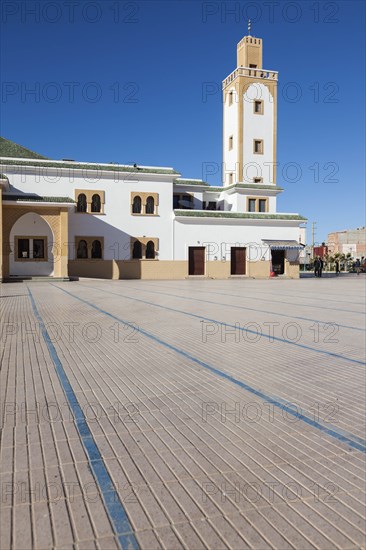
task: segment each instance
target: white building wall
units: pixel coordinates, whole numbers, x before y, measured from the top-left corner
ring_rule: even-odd
[[[243,183],[253,183],[253,177],[263,177],[263,184],[269,184],[273,183],[272,172],[273,161],[274,163],[273,152],[274,118],[274,100],[268,88],[264,84],[256,83],[248,87],[243,99],[243,125],[244,130],[243,143]],[[264,146],[264,154],[254,154],[253,143],[255,139],[259,139],[263,140]],[[263,100],[263,114],[254,114],[254,99],[259,99]]]
[[[96,190],[103,190],[105,194],[104,214],[89,214],[77,213],[75,208],[69,209],[69,229],[70,259],[75,259],[75,236],[89,236],[104,237],[104,259],[130,259],[130,237],[153,237],[159,239],[159,259],[171,259],[173,253],[172,232],[172,204],[173,186],[172,181],[148,181],[127,179],[118,181],[113,174],[103,177],[87,177],[75,170],[72,177],[64,171],[65,175],[52,178],[50,169],[47,175],[37,175],[28,173],[24,176],[18,173],[7,173],[14,193],[33,193],[43,196],[54,196],[75,197],[75,189]],[[139,192],[159,193],[158,216],[131,215],[131,192]],[[94,175],[90,169],[87,176]]]
[[[264,239],[299,239],[299,222],[275,222],[271,220],[257,222],[253,220],[232,220],[193,218],[181,222],[176,221],[172,210],[173,198],[173,175],[170,181],[161,181],[158,175],[149,175],[149,180],[116,179],[113,174],[93,180],[75,172],[72,178],[66,173],[56,181],[51,181],[49,177],[28,173],[25,178],[12,169],[13,173],[7,172],[13,193],[34,193],[44,196],[62,196],[74,198],[75,189],[96,190],[103,190],[105,194],[104,214],[77,214],[74,207],[69,210],[69,229],[70,259],[75,259],[75,236],[104,237],[104,259],[130,259],[130,237],[150,237],[159,239],[159,247],[158,260],[188,260],[188,246],[196,246],[203,243],[213,243],[213,250],[217,250],[217,254],[226,255],[232,246],[241,244],[250,248],[249,257],[254,262],[258,257],[258,248]],[[131,192],[137,191],[159,193],[158,216],[131,215]],[[227,209],[233,211],[246,211],[246,194],[220,192],[220,200],[225,199]],[[31,234],[29,225],[22,228],[19,234]],[[44,236],[45,232],[37,228],[33,234]],[[275,197],[270,197],[270,211],[274,211],[273,204]],[[53,233],[47,233],[50,242]],[[45,274],[37,269],[35,274]],[[27,275],[30,267],[27,262]]]
[[[230,171],[234,174],[233,179],[233,183],[239,180],[236,171],[236,165],[238,158],[238,101],[236,92],[234,87],[230,88],[229,92],[233,92],[233,102],[229,107],[229,95],[226,96],[226,101],[224,105],[223,130],[223,181],[224,185],[229,185],[229,175]],[[229,151],[229,137],[233,135],[233,148]]]
[[[271,196],[269,197],[268,208],[268,212],[271,213],[276,213],[277,209],[277,204],[276,206],[277,198],[276,196]]]
[[[215,224],[210,220],[189,220],[182,222],[175,219],[174,226],[175,260],[188,260],[188,246],[206,246],[207,260],[214,260],[216,256],[219,260],[224,258],[230,260],[230,246],[246,246],[248,257],[252,262],[262,259],[270,260],[270,250],[263,244],[261,240],[298,240],[299,234],[299,229],[295,222],[281,226],[273,225],[269,219],[268,224],[258,223],[249,224],[244,227],[235,220],[217,220]]]

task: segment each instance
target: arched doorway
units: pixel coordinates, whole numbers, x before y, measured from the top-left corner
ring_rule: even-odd
[[[9,271],[11,276],[52,276],[54,273],[54,264],[53,245],[54,237],[50,226],[40,215],[34,212],[30,212],[18,218],[12,227],[10,233],[10,240]]]

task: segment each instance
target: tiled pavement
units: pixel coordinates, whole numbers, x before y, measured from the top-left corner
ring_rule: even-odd
[[[1,549],[112,549],[122,547],[149,549],[295,548],[300,549],[365,548],[365,355],[364,276],[338,278],[258,281],[250,280],[210,281],[82,281],[75,283],[22,283],[1,285],[1,389],[3,429],[1,443]]]

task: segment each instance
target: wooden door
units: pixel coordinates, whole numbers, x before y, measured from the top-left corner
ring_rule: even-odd
[[[231,275],[245,275],[246,271],[246,249],[243,247],[231,247]]]
[[[205,247],[189,247],[189,275],[205,275]]]

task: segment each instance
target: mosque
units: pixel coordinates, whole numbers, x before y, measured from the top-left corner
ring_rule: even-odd
[[[262,67],[263,40],[248,33],[237,45],[237,67],[223,82],[223,180],[221,186],[214,187],[199,179],[187,179],[171,167],[144,166],[82,162],[68,159],[51,160],[3,138],[0,144],[0,237],[2,244],[0,259],[0,279],[4,281],[26,278],[49,277],[59,278],[92,277],[111,279],[181,279],[192,277],[223,279],[234,277],[266,278],[273,276],[299,278],[299,254],[304,245],[305,218],[296,213],[277,213],[277,196],[284,190],[277,185],[276,162],[277,132],[277,93],[278,73]]]

